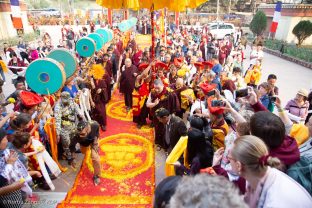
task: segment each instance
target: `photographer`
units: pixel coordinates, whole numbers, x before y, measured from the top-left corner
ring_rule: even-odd
[[[207,99],[208,107],[210,115],[211,127],[213,133],[213,137],[212,144],[214,149],[216,150],[222,147],[224,147],[224,140],[229,131],[229,127],[227,123],[225,121],[223,113],[224,113],[225,108],[225,104],[221,99],[221,95],[220,97],[219,91],[216,90],[216,94],[214,97],[212,96]]]
[[[95,186],[99,185],[100,183],[100,177],[101,169],[99,151],[98,139],[99,137],[99,125],[97,122],[93,121],[92,122],[80,121],[77,125],[77,132],[71,141],[70,145],[70,149],[72,156],[76,150],[75,146],[78,142],[80,145],[81,153],[86,154],[87,150],[91,148],[91,156],[94,172],[93,181]],[[75,165],[75,161],[73,161],[72,164]]]

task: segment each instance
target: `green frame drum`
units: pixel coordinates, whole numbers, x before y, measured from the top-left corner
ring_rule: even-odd
[[[107,29],[101,28],[100,28],[95,31],[95,32],[101,36],[104,43],[104,44],[110,41],[111,41],[110,38],[110,33]]]
[[[72,76],[75,72],[77,68],[77,63],[75,58],[72,54],[72,53],[65,49],[54,49],[56,50],[52,50],[47,56],[47,58],[51,58],[63,65],[66,75],[66,77],[67,79]]]
[[[132,17],[129,19],[128,18],[128,22],[130,22],[130,24],[132,27],[136,25],[138,20],[136,19],[138,18]]]
[[[104,44],[104,41],[100,34],[96,33],[91,33],[87,36],[90,38],[94,40],[95,41],[96,51],[97,51],[101,50]]]
[[[64,85],[66,80],[66,74],[63,67],[60,63],[53,59],[49,58],[44,58],[42,59],[38,59],[34,61],[27,67],[25,76],[28,86],[34,91],[39,94],[46,95],[52,94],[56,92],[61,89]]]
[[[114,33],[113,30],[109,29],[105,29],[108,31],[109,35],[108,38],[109,36],[109,41],[112,41],[114,37]]]
[[[92,57],[96,50],[96,45],[94,40],[88,37],[84,37],[80,39],[79,39],[76,44],[76,49],[79,55],[83,57]]]
[[[131,27],[128,21],[124,20],[120,22],[120,24],[119,22],[117,26],[118,28],[121,32],[125,32],[131,28]]]

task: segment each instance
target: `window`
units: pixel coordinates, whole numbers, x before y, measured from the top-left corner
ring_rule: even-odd
[[[231,25],[225,25],[226,29],[233,29],[233,26]]]
[[[217,29],[217,25],[213,25],[209,27],[211,28],[209,29]]]
[[[226,27],[228,26],[223,24],[221,25],[219,25],[219,29],[228,29]]]

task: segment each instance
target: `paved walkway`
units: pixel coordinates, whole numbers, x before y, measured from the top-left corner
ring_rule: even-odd
[[[278,79],[277,80],[277,85],[280,89],[280,98],[282,98],[284,105],[289,100],[295,97],[296,94],[299,89],[304,88],[308,90],[312,88],[312,70],[302,66],[286,60],[280,58],[267,53],[265,53],[264,56],[263,69],[263,73],[262,80],[265,81],[268,75],[272,73],[276,75]]]

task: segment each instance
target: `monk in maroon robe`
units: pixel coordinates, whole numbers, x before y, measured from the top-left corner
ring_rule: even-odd
[[[177,78],[176,82],[172,87],[172,88],[177,96],[180,103],[181,105],[182,99],[181,92],[189,88],[187,86],[183,84],[183,79],[181,78]],[[180,111],[177,111],[175,115],[181,118],[182,119],[183,119],[183,115],[186,111],[186,109],[182,109],[181,107]]]
[[[112,64],[109,60],[109,55],[110,54],[106,53],[103,55],[103,59],[102,64],[105,70],[108,74],[111,78],[113,76],[112,69]]]
[[[135,39],[134,40],[135,35],[131,34],[130,37],[130,39],[127,45],[128,48],[129,46],[132,50],[132,55],[136,53],[137,51],[137,45]]]
[[[146,105],[150,110],[150,114],[153,124],[155,128],[155,143],[166,150],[168,149],[168,146],[165,141],[165,127],[157,118],[155,114],[156,110],[160,108],[164,108],[166,109],[172,114],[177,112],[180,111],[180,104],[177,96],[174,92],[170,92],[164,85],[162,81],[160,79],[156,79],[154,82],[154,87],[151,91],[147,100]]]
[[[105,70],[105,74],[103,78],[103,79],[107,81],[106,82],[108,87],[108,102],[111,98],[111,91],[112,89],[111,82],[113,78],[113,65],[109,59],[109,54],[105,53],[107,54],[104,54],[103,58],[103,62],[102,63],[103,67]]]
[[[124,51],[123,46],[123,42],[120,38],[120,35],[116,35],[115,38],[116,36],[116,49],[118,50],[119,54],[122,54]]]
[[[121,93],[124,93],[124,97],[125,105],[128,112],[132,107],[132,93],[134,89],[135,85],[135,82],[138,71],[137,67],[132,64],[131,59],[127,58],[126,60],[125,58],[125,65],[124,69],[121,73],[120,79],[119,84],[120,82],[119,88]]]
[[[106,131],[107,120],[106,111],[106,104],[107,104],[109,100],[108,93],[110,91],[110,87],[107,80],[109,78],[110,80],[110,77],[105,73],[102,79],[95,80],[91,79],[91,85],[92,87],[91,92],[94,105],[92,111],[92,119],[98,122],[100,126],[103,131]]]

